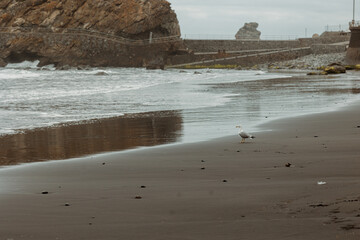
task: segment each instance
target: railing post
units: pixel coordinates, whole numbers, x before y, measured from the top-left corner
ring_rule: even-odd
[[[352,23],[354,26],[355,22],[355,0],[353,0],[353,18]]]
[[[150,32],[149,40],[149,44],[152,44],[153,38],[153,34],[154,33]]]

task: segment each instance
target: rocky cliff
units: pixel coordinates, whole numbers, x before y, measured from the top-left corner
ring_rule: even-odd
[[[258,26],[259,26],[258,23],[254,22],[249,22],[251,23],[245,23],[243,27],[239,29],[240,30],[236,33],[235,38],[239,40],[259,40],[260,38],[261,32],[257,30]]]
[[[1,29],[0,38],[0,57],[6,62],[14,62],[24,60],[40,59],[43,64],[48,63],[76,65],[84,64],[88,65],[139,66],[145,65],[149,62],[164,58],[175,51],[180,47],[179,41],[173,38],[169,41],[164,40],[160,43],[149,41],[150,34],[156,41],[157,37],[180,36],[180,29],[176,15],[166,0],[109,0],[105,1],[93,0],[64,0],[60,1],[50,0],[0,0],[0,25]]]

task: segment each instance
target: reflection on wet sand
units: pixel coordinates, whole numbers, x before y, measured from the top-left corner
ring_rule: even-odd
[[[309,90],[303,92],[312,93],[323,93],[327,95],[331,95],[348,94],[360,94],[360,89],[358,88],[328,88],[320,90],[315,90],[311,91]]]
[[[151,146],[176,142],[181,137],[182,123],[182,118],[180,112],[176,111],[158,112],[126,115],[122,117],[99,120],[72,125],[62,125],[54,127],[37,129],[17,134],[0,137],[0,165],[13,165],[21,163],[35,162],[51,160],[67,159],[87,155],[111,151],[115,151],[135,148],[141,146]]]

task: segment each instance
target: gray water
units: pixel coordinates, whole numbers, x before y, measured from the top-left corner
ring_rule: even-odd
[[[86,120],[110,118],[132,113],[141,113],[173,110],[179,112],[182,119],[181,135],[180,142],[200,141],[237,133],[235,126],[240,124],[249,131],[256,131],[256,126],[263,122],[279,118],[332,110],[357,99],[360,86],[360,80],[356,73],[334,76],[306,77],[304,73],[272,73],[260,71],[214,70],[196,70],[201,74],[194,74],[194,70],[181,71],[177,70],[162,70],[149,71],[142,69],[108,68],[100,69],[57,71],[50,66],[41,70],[35,67],[37,63],[25,62],[21,64],[12,64],[0,69],[0,135],[13,134],[29,129],[50,126],[61,123],[74,124]],[[103,71],[105,75],[95,75]]]

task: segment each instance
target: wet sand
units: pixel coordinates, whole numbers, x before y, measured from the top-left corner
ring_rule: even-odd
[[[0,169],[0,239],[67,239],[152,239],[156,240],[183,239],[250,239],[254,240],[275,239],[303,240],[360,239],[360,102],[339,111],[274,121],[262,126],[264,131],[256,134],[255,140],[241,144],[238,136],[231,136],[206,142],[155,147],[147,149],[108,154],[67,161],[57,161]]]
[[[62,160],[108,152],[124,150],[147,146],[152,146],[172,143],[176,142],[181,138],[182,126],[182,117],[180,111],[159,111],[155,112],[132,114],[127,114],[123,116],[97,120],[86,121],[74,123],[61,124],[50,127],[38,128],[10,135],[0,136],[0,166],[34,162],[40,162],[52,160]]]

